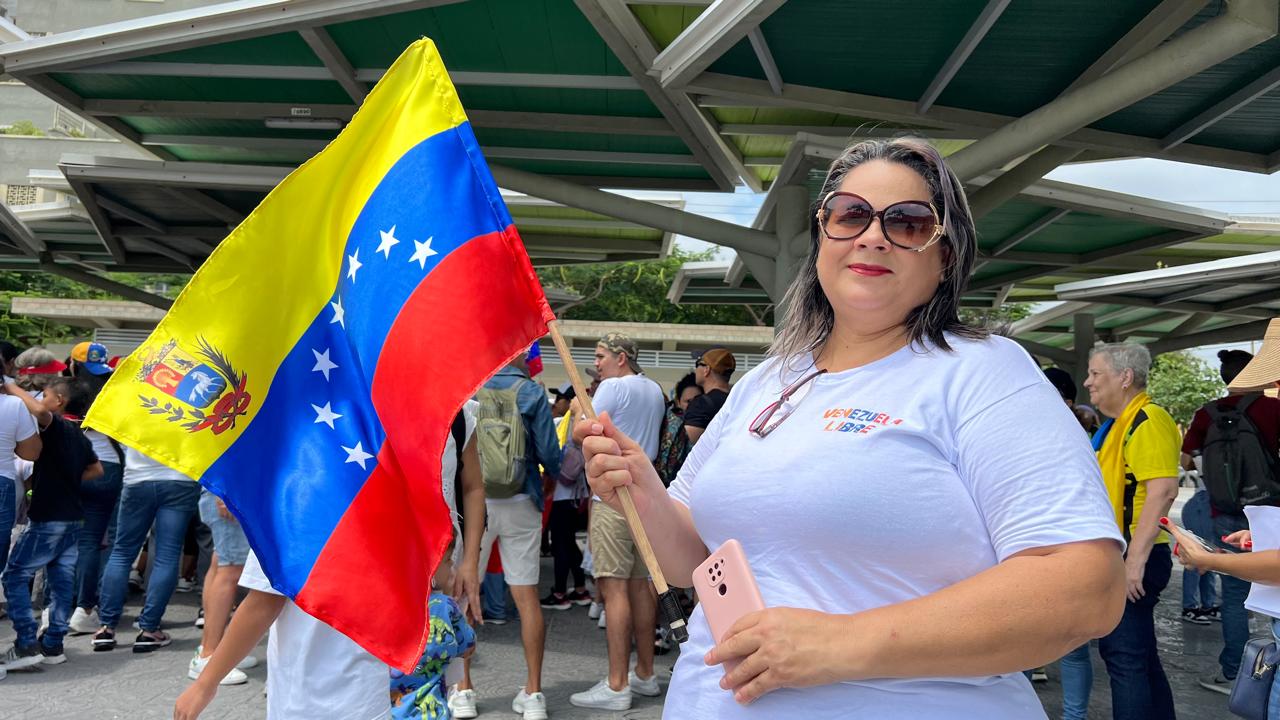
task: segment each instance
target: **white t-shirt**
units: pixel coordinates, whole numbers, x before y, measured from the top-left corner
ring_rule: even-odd
[[[191,478],[151,458],[139,451],[129,446],[124,446],[125,456],[125,466],[123,472],[123,485],[130,485],[150,481],[161,481],[194,482]],[[114,452],[109,457],[114,456]]]
[[[270,629],[268,645],[267,720],[298,720],[304,718],[328,718],[334,720],[380,720],[390,716],[389,668],[345,636],[309,615],[289,599]],[[242,587],[278,595],[263,572],[255,554],[250,551],[239,582]]]
[[[973,341],[947,337],[955,352],[906,348],[864,367],[821,375],[795,396],[795,411],[763,440],[749,433],[748,424],[790,384],[812,370],[808,355],[783,370],[774,359],[749,372],[739,383],[693,449],[669,492],[689,508],[701,540],[712,550],[731,538],[741,541],[767,606],[799,607],[846,615],[925,596],[989,569],[1011,555],[1030,548],[1101,538],[1121,541],[1094,455],[1076,420],[1026,352],[1005,338]],[[714,642],[700,608],[690,622],[690,639],[676,666],[666,705],[673,717],[724,720],[789,716],[802,707],[806,718],[879,718],[1011,720],[1045,716],[1041,705],[1024,675],[861,681],[771,692],[745,708],[717,685],[724,672],[701,661]]]
[[[0,475],[13,479],[17,478],[14,465],[16,444],[33,436],[38,432],[35,421],[24,402],[18,398],[10,395],[0,395]]]
[[[661,426],[665,411],[665,397],[657,383],[643,375],[632,374],[627,376],[604,379],[591,400],[596,413],[608,412],[615,426],[643,448],[651,460],[657,457]]]
[[[96,430],[86,428],[82,431],[91,444],[95,453],[101,462],[119,463],[119,456],[109,437]]]

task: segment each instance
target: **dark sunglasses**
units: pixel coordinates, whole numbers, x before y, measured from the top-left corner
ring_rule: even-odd
[[[889,243],[901,249],[917,252],[922,252],[940,239],[943,233],[942,224],[933,205],[922,201],[911,200],[894,203],[877,212],[867,200],[853,193],[834,191],[825,197],[817,214],[819,225],[828,238],[835,240],[852,240],[862,235],[876,218],[880,220],[883,234]]]

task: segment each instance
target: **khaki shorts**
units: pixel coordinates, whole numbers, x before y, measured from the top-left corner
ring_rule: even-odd
[[[649,572],[635,544],[624,516],[602,502],[597,501],[592,504],[589,533],[595,578],[648,578]]]

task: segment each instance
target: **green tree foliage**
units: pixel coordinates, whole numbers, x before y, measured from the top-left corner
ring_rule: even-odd
[[[0,338],[12,342],[20,347],[63,342],[84,338],[92,332],[87,329],[23,315],[16,315],[11,312],[12,297],[17,296],[48,297],[73,299],[120,300],[118,296],[86,286],[60,276],[41,272],[0,271]],[[158,288],[167,288],[167,292],[158,293],[173,298],[189,279],[186,275],[115,273],[110,278],[138,288],[156,292]]]
[[[46,134],[30,120],[18,120],[0,132],[0,134],[12,135],[35,136],[43,136]]]
[[[606,264],[588,264],[548,267],[537,270],[544,287],[558,287],[581,295],[582,299],[561,313],[563,318],[570,319],[661,323],[741,325],[768,325],[773,323],[772,307],[763,306],[747,307],[739,305],[676,305],[665,299],[671,283],[680,267],[686,262],[712,260],[712,251],[693,253],[674,248],[665,259]]]
[[[1225,389],[1218,372],[1202,359],[1183,351],[1162,354],[1155,359],[1148,381],[1148,392],[1153,402],[1167,410],[1178,424],[1185,425],[1189,424],[1195,411],[1205,403],[1224,394]]]
[[[1015,322],[1031,315],[1031,306],[1027,303],[1006,303],[997,308],[961,308],[959,312],[960,319],[967,324],[990,329],[994,332],[1000,332],[1006,329]]]

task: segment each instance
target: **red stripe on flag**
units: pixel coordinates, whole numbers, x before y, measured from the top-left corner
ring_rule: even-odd
[[[378,464],[331,535],[296,600],[301,608],[339,630],[386,663],[410,673],[427,642],[429,582],[452,531],[441,491],[441,457],[453,417],[489,376],[546,332],[546,322],[554,319],[514,226],[503,231],[477,237],[451,252],[421,283],[401,309],[385,341],[374,376],[373,401],[388,439],[378,454]]]

